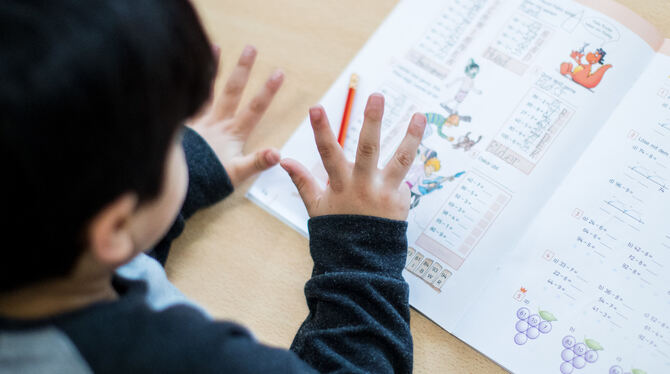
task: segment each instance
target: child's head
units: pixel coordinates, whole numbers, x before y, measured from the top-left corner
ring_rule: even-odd
[[[477,75],[479,72],[480,67],[479,66],[474,60],[475,59],[470,59],[470,63],[466,66],[465,70],[465,74],[469,77],[474,79]]]
[[[596,63],[603,64],[604,64],[604,58],[607,53],[601,48],[597,48],[594,52],[587,53],[587,61],[592,64]]]
[[[425,161],[424,166],[424,171],[426,176],[430,176],[431,175],[435,172],[440,170],[441,166],[440,160],[436,157],[434,157]]]
[[[453,113],[449,115],[449,116],[446,120],[446,122],[445,122],[447,126],[451,126],[455,127],[459,125],[460,121],[460,117],[457,113]]]
[[[3,175],[2,213],[3,247],[0,265],[0,291],[15,289],[40,281],[68,275],[84,252],[95,250],[95,256],[110,264],[129,260],[128,246],[135,253],[153,245],[169,227],[185,195],[187,173],[178,134],[183,121],[198,110],[209,95],[215,68],[211,47],[189,0],[4,0],[0,5],[0,157]]]

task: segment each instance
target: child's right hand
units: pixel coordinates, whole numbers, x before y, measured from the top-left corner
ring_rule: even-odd
[[[329,182],[325,190],[318,185],[315,179],[305,167],[295,160],[285,159],[281,161],[281,166],[287,171],[298,190],[310,217],[339,214],[366,215],[404,221],[408,216],[410,201],[409,187],[403,181],[414,159],[426,125],[426,116],[416,113],[412,118],[405,137],[399,146],[394,156],[382,170],[377,169],[380,145],[380,131],[384,107],[384,97],[380,94],[372,94],[369,99],[365,111],[365,117],[359,140],[355,163],[348,162],[333,133],[323,108],[319,106],[310,109],[310,118],[315,137],[317,147],[329,177]]]
[[[255,47],[247,46],[240,57],[237,65],[226,82],[223,92],[216,102],[213,96],[203,111],[189,125],[204,138],[218,157],[235,188],[252,176],[277,164],[280,157],[279,152],[274,149],[268,149],[257,151],[251,154],[244,154],[243,150],[251,132],[263,116],[283,82],[284,74],[278,70],[269,78],[261,90],[247,106],[238,111],[244,89],[247,84],[257,53]],[[214,53],[217,61],[221,50],[215,47]]]

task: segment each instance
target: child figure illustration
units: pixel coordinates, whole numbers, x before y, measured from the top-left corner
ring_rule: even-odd
[[[606,53],[601,47],[592,52],[586,53],[586,63],[581,62],[584,55],[584,50],[588,44],[587,44],[579,51],[572,51],[570,57],[578,64],[573,68],[573,63],[567,62],[563,62],[560,67],[560,73],[563,75],[568,75],[575,82],[588,89],[595,88],[601,81],[604,75],[612,66],[611,64],[603,65]],[[591,71],[594,64],[598,64],[602,65],[594,72]]]
[[[480,66],[472,58],[469,63],[465,68],[465,75],[451,82],[447,87],[448,88],[458,83],[460,84],[459,90],[458,90],[453,98],[441,104],[442,107],[449,112],[456,112],[461,103],[466,99],[470,92],[474,92],[477,94],[482,94],[482,91],[475,87],[474,81],[480,70]]]
[[[456,111],[448,107],[443,105],[443,107],[449,115],[446,117],[440,114],[434,113],[425,113],[428,123],[436,126],[437,134],[442,138],[450,142],[454,142],[455,137],[448,135],[444,132],[445,129],[459,126],[461,122],[471,122],[471,116],[462,116]]]
[[[437,156],[437,152],[421,145],[417,152],[417,157],[415,162],[410,169],[407,175],[405,182],[410,187],[411,197],[410,210],[419,205],[420,197],[440,187],[434,182],[430,183],[432,175],[441,169],[441,163]]]
[[[451,181],[461,176],[464,172],[459,173],[453,176],[441,176],[434,174],[441,169],[441,163],[437,156],[437,152],[421,145],[417,151],[418,156],[408,173],[405,182],[410,187],[411,198],[410,209],[415,208],[419,204],[421,197],[426,195],[436,190],[443,188],[443,183]]]

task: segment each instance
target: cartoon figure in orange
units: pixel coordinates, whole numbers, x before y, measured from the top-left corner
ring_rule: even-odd
[[[452,142],[456,139],[452,136],[448,135],[444,133],[444,130],[454,127],[458,127],[461,122],[471,122],[471,116],[465,116],[461,115],[456,111],[444,105],[444,109],[449,113],[449,117],[444,117],[443,115],[435,113],[425,113],[427,119],[427,123],[435,125],[437,129],[437,133],[440,137]],[[432,133],[432,129],[429,125],[424,133],[424,139]]]
[[[578,64],[573,70],[573,64],[569,62],[565,62],[561,64],[560,71],[561,75],[568,75],[577,83],[589,89],[596,87],[601,81],[606,71],[613,67],[611,64],[603,65],[606,52],[601,48],[599,48],[593,52],[586,53],[586,63],[581,62],[584,55],[584,50],[587,45],[580,51],[573,51],[570,56]],[[592,67],[595,63],[602,65],[594,72],[592,72]]]

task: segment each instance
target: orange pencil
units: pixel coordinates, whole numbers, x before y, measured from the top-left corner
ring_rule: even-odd
[[[356,74],[352,74],[351,78],[350,78],[348,94],[344,111],[339,132],[338,139],[338,143],[343,147],[346,138],[351,111],[355,94],[359,80],[359,76]]]

